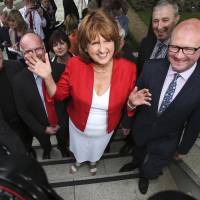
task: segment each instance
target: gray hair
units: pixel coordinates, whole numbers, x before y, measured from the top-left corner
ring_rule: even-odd
[[[163,6],[170,5],[172,6],[174,10],[174,14],[175,16],[179,15],[179,7],[177,3],[172,0],[158,0],[153,9],[153,13],[154,11],[157,7]]]

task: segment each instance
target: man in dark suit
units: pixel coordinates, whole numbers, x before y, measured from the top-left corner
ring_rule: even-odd
[[[32,138],[30,134],[26,125],[20,117],[17,112],[16,104],[15,104],[13,92],[13,86],[12,88],[14,76],[22,70],[23,68],[19,61],[9,60],[3,60],[3,55],[1,49],[0,52],[0,89],[1,93],[0,104],[1,116],[2,120],[4,120],[8,127],[14,131],[22,141],[28,152],[33,152],[31,148]],[[12,139],[8,135],[7,140]]]
[[[148,88],[152,96],[152,100],[148,94],[144,100],[147,106],[138,106],[138,99],[140,99],[139,91],[136,89],[129,95],[128,108],[133,110],[137,105],[136,114],[132,121],[124,120],[124,127],[129,127],[131,122],[133,130],[133,135],[136,145],[132,163],[127,164],[132,165],[132,169],[139,168],[140,175],[139,186],[141,193],[145,194],[147,191],[149,183],[149,179],[157,178],[162,172],[163,167],[167,166],[172,158],[181,159],[187,154],[197,138],[200,131],[200,125],[199,121],[200,117],[200,94],[198,91],[198,87],[200,84],[200,36],[199,32],[200,28],[200,19],[189,19],[179,24],[173,31],[168,49],[168,57],[169,61],[165,59],[150,60],[145,63],[143,71],[138,80],[137,85],[139,89]],[[126,164],[123,168],[125,169],[127,165]],[[128,129],[124,129],[125,133]]]
[[[169,39],[171,35],[172,31],[177,23],[180,17],[179,14],[179,9],[177,3],[174,2],[170,0],[159,0],[155,5],[153,9],[152,16],[152,29],[154,34],[151,34],[146,37],[142,40],[139,48],[139,52],[137,64],[138,74],[141,72],[145,61],[149,59],[152,59],[165,58],[167,53],[167,47],[169,43]]]
[[[167,47],[169,43],[170,39],[169,39],[174,28],[179,19],[179,14],[178,10],[179,10],[177,3],[174,2],[170,0],[160,0],[155,3],[153,10],[151,24],[152,32],[148,31],[150,32],[141,42],[138,53],[137,64],[137,75],[141,75],[140,74],[143,68],[144,62],[149,59],[158,59],[165,58],[167,55]],[[129,135],[126,139],[127,142],[125,144],[120,150],[120,152],[127,153],[132,149],[134,148],[134,146],[130,137]],[[130,166],[130,170],[131,168],[133,166]]]
[[[42,83],[42,79],[31,72],[30,72],[26,66],[15,78],[14,86],[14,90],[16,102],[19,114],[30,129],[32,133],[40,142],[41,146],[44,150],[43,155],[43,159],[50,159],[51,146],[50,139],[50,134],[56,134],[57,139],[58,143],[58,148],[61,152],[63,157],[65,157],[68,155],[67,146],[67,133],[66,126],[62,123],[67,123],[67,120],[65,120],[65,113],[59,111],[61,102],[53,104],[49,105],[45,98],[47,96],[42,92],[44,92],[44,88]],[[45,58],[45,50],[44,45],[42,41],[39,36],[33,33],[28,33],[23,36],[20,42],[20,48],[23,53],[25,61],[27,57],[31,54],[35,54],[39,59],[44,60]],[[52,112],[52,108],[54,113],[48,111],[51,110]],[[53,121],[51,120],[53,116]]]

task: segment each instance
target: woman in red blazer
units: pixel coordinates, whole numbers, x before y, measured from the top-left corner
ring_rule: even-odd
[[[114,130],[119,122],[122,114],[122,110],[126,107],[127,99],[135,85],[136,75],[136,68],[135,64],[119,57],[119,42],[120,40],[118,27],[114,20],[104,10],[98,10],[92,12],[81,21],[78,32],[78,36],[80,56],[74,57],[69,60],[63,73],[57,85],[54,82],[51,75],[51,70],[47,55],[45,63],[41,61],[31,52],[28,64],[30,70],[42,77],[45,81],[48,91],[49,96],[57,100],[62,100],[71,96],[71,102],[67,109],[69,115],[70,149],[73,153],[77,162],[69,168],[71,173],[76,172],[81,163],[86,161],[90,161],[90,171],[91,175],[95,175],[97,170],[96,163],[101,157],[112,135]],[[138,104],[142,103],[145,96],[142,94]],[[129,112],[130,116],[134,112]]]

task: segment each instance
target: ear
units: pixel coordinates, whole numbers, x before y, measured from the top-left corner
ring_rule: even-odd
[[[178,15],[174,18],[177,18],[175,20],[175,24],[177,24],[180,18],[180,15]]]

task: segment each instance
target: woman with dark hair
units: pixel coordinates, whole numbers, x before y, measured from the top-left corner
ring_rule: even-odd
[[[29,69],[43,78],[47,87],[49,96],[60,101],[71,96],[71,101],[67,109],[69,116],[70,149],[74,155],[77,162],[70,167],[70,173],[75,173],[82,162],[89,161],[90,165],[89,171],[91,175],[95,175],[97,171],[96,163],[101,157],[113,133],[119,122],[122,115],[122,110],[125,109],[128,115],[134,115],[130,110],[130,104],[126,104],[129,95],[134,88],[136,77],[136,67],[134,63],[119,57],[119,46],[120,40],[118,26],[112,17],[102,9],[93,11],[85,17],[81,22],[78,31],[79,50],[80,56],[73,57],[67,63],[66,68],[59,81],[56,85],[52,78],[51,71],[47,56],[45,62],[40,61],[34,54],[30,54],[28,63]],[[150,94],[143,90],[138,98],[138,105],[146,103],[146,97]]]
[[[49,40],[49,45],[50,49],[55,55],[55,57],[53,61],[53,64],[60,64],[60,67],[62,64],[64,68],[65,66],[65,64],[70,57],[72,57],[71,53],[69,53],[70,43],[70,42],[67,35],[63,31],[59,30],[55,30],[52,34]]]

